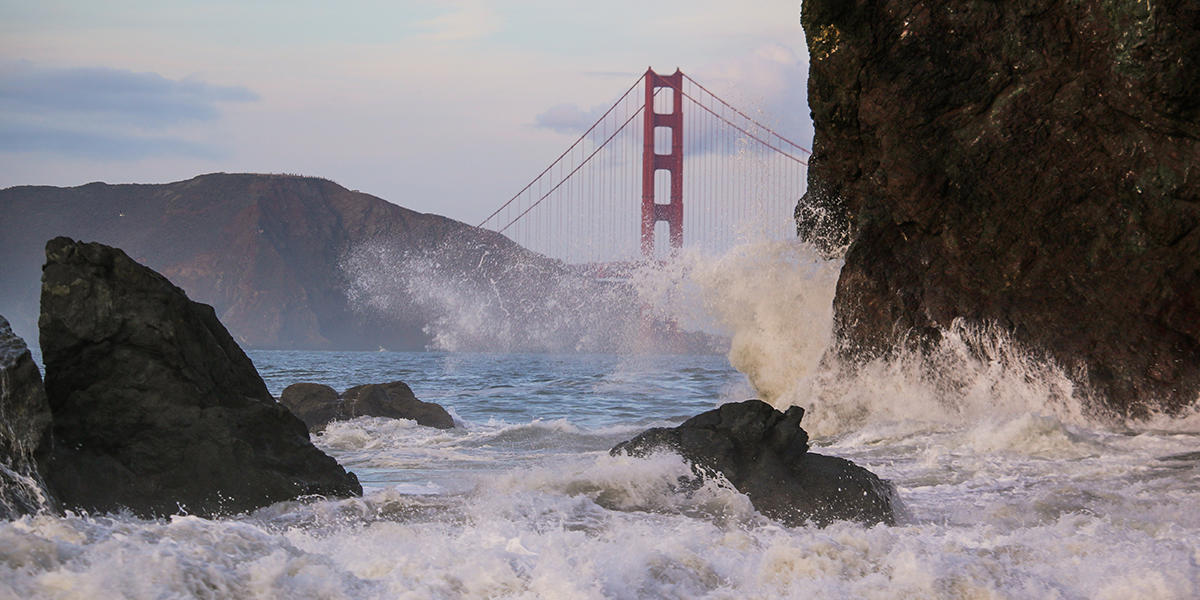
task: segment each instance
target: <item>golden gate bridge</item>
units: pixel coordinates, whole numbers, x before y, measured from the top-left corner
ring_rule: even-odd
[[[567,149],[531,181],[478,225],[504,234],[528,249],[571,263],[601,263],[656,258],[690,245],[717,253],[741,242],[769,239],[788,239],[796,236],[792,212],[806,186],[808,151],[742,111],[678,70],[669,76],[647,70]]]

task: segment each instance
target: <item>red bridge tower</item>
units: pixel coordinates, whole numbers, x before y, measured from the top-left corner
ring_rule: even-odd
[[[643,256],[649,258],[654,256],[655,238],[655,224],[659,221],[666,221],[669,226],[669,241],[672,252],[681,248],[683,239],[683,178],[683,133],[682,92],[683,76],[679,68],[670,76],[658,75],[650,67],[645,74],[645,91],[641,243]],[[658,170],[668,171],[670,181],[669,202],[661,203],[655,196],[655,177]],[[657,90],[664,87],[672,89],[670,113],[657,113],[654,107],[654,101]],[[671,149],[669,154],[658,154],[655,149],[656,129],[669,129],[671,133]]]

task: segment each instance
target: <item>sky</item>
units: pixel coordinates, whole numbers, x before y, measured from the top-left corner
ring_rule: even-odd
[[[415,210],[438,213],[475,224],[522,187],[562,151],[648,67],[670,74],[676,67],[801,144],[811,147],[812,127],[806,102],[807,55],[800,23],[800,0],[755,0],[751,2],[610,0],[580,4],[560,0],[271,2],[210,0],[134,1],[0,0],[0,188],[26,184],[72,186],[97,181],[112,183],[163,183],[212,172],[291,173],[323,177]]]

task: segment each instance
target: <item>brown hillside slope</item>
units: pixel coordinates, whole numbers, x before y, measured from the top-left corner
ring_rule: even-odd
[[[437,215],[418,213],[322,179],[284,175],[212,174],[161,185],[112,185],[96,183],[70,188],[24,186],[0,190],[0,312],[11,317],[15,331],[27,339],[35,339],[43,246],[50,237],[65,236],[121,247],[134,259],[164,274],[196,300],[210,304],[241,345],[260,348],[338,349],[420,348],[427,342],[425,314],[403,298],[390,304],[389,315],[356,310],[347,299],[348,280],[339,263],[355,248],[378,241],[440,262],[473,278],[497,278],[515,267],[554,272],[558,265],[522,249],[500,235]],[[481,256],[502,257],[491,262],[493,271],[480,270]]]

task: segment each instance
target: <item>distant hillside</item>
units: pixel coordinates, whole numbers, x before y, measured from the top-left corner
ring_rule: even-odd
[[[10,319],[15,333],[35,343],[40,273],[46,241],[60,235],[117,246],[184,289],[192,299],[213,305],[219,317],[243,346],[262,348],[327,349],[418,349],[430,342],[429,322],[448,317],[445,307],[432,306],[428,291],[414,289],[405,273],[420,265],[428,284],[430,271],[466,290],[484,290],[512,306],[537,291],[530,280],[556,279],[565,272],[560,264],[525,250],[498,234],[436,215],[418,213],[322,179],[286,175],[212,174],[162,185],[112,185],[97,183],[71,188],[23,186],[0,190],[0,312]]]

